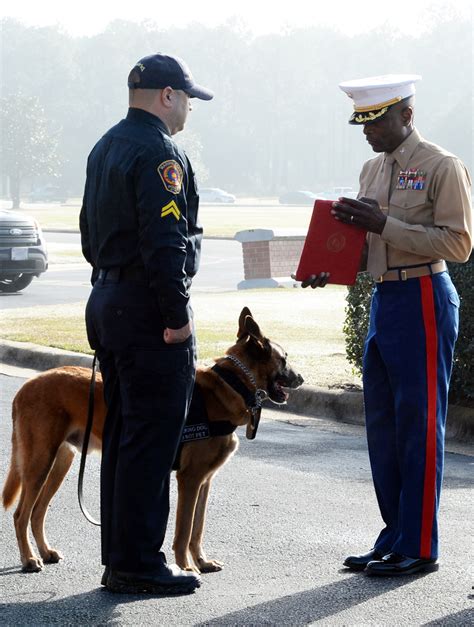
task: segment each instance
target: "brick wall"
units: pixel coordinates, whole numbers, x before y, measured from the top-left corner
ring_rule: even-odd
[[[289,237],[282,239],[276,239],[269,242],[269,252],[271,272],[271,276],[282,277],[289,276],[296,271],[299,261],[304,242],[304,238],[295,238]]]
[[[242,243],[244,271],[245,280],[239,284],[238,288],[274,286],[281,284],[281,279],[287,279],[296,271],[305,239],[305,234],[299,230],[287,229],[275,230],[262,228],[236,232],[235,238]]]

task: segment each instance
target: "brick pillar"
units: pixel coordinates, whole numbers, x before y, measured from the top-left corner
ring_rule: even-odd
[[[234,238],[242,243],[244,270],[245,280],[238,285],[239,289],[259,287],[274,287],[284,285],[296,285],[290,275],[296,271],[305,238],[305,232],[288,229],[275,230],[267,229],[249,229],[235,234]]]
[[[271,241],[250,241],[242,243],[243,250],[244,272],[245,279],[266,278],[271,278],[270,247]]]

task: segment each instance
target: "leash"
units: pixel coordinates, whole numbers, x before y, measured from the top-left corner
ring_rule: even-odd
[[[227,359],[243,371],[255,388],[255,392],[253,398],[253,404],[248,407],[250,414],[250,420],[247,425],[246,434],[247,439],[255,439],[260,421],[262,406],[263,401],[269,398],[268,393],[265,389],[258,388],[256,380],[252,373],[238,358],[233,355],[227,355],[222,358]]]
[[[92,428],[94,411],[95,388],[97,365],[97,356],[95,352],[93,360],[89,392],[87,422],[83,440],[79,473],[78,482],[78,499],[81,510],[86,519],[92,524],[96,526],[100,526],[100,524],[89,512],[84,502],[83,491],[83,483],[87,452]]]

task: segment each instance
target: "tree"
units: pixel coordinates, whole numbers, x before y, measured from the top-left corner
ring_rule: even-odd
[[[17,93],[0,99],[0,120],[1,142],[0,154],[3,173],[8,176],[12,201],[12,208],[18,208],[20,204],[20,197],[21,183],[27,178],[43,175],[58,176],[61,164],[58,154],[58,131],[54,132],[50,129],[44,110],[40,105],[37,98]]]

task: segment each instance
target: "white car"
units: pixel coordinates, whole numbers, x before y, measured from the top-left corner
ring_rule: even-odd
[[[199,197],[202,202],[229,203],[234,203],[236,199],[234,195],[227,192],[219,188],[200,188],[198,191]]]

